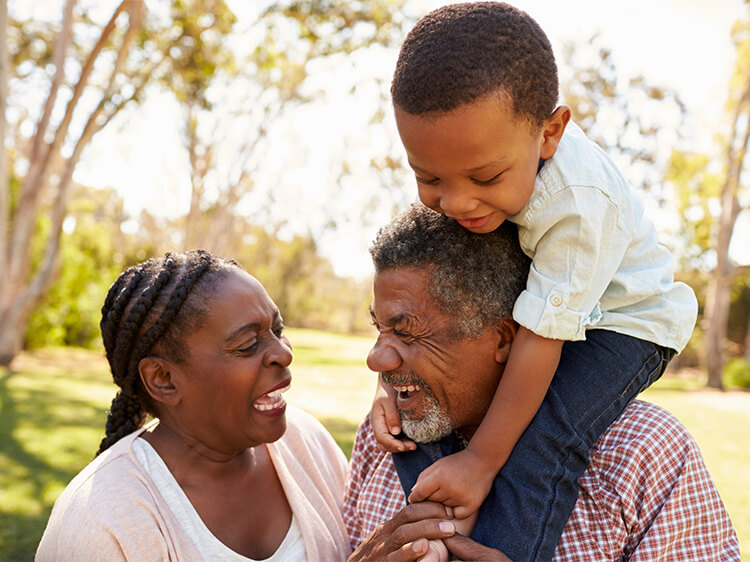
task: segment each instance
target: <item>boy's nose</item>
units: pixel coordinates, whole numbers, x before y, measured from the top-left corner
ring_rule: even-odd
[[[397,369],[401,364],[401,358],[395,349],[391,346],[383,342],[381,335],[375,343],[373,347],[368,354],[367,361],[368,368],[375,372],[391,371]]]
[[[471,195],[466,193],[459,189],[453,188],[446,188],[441,194],[439,203],[442,212],[452,217],[459,218],[473,218],[468,216],[471,213],[477,208],[477,201]]]

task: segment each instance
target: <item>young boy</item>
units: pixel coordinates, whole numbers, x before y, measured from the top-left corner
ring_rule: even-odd
[[[371,418],[381,445],[392,453],[409,501],[434,500],[453,507],[457,518],[464,518],[481,508],[472,537],[516,560],[550,559],[577,497],[576,481],[588,464],[588,450],[631,400],[661,375],[670,359],[686,345],[696,320],[697,303],[691,288],[673,281],[671,256],[658,242],[654,226],[644,215],[642,206],[610,159],[571,120],[570,108],[558,105],[557,71],[550,43],[534,19],[505,3],[483,2],[446,6],[430,13],[417,23],[402,46],[391,89],[399,133],[416,178],[420,201],[477,234],[491,232],[507,219],[518,225],[521,248],[533,261],[525,289],[514,306],[513,316],[519,327],[510,358],[487,415],[465,448],[432,463],[429,453],[395,437],[400,432],[396,391],[381,384]],[[402,389],[402,398],[420,390]],[[454,452],[445,442],[440,445],[444,453]]]

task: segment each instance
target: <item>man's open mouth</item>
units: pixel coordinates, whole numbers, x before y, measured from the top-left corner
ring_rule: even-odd
[[[419,385],[411,384],[406,385],[402,384],[400,385],[392,385],[392,387],[397,393],[396,401],[398,409],[403,411],[411,409],[414,405],[416,398],[421,391],[421,387]]]

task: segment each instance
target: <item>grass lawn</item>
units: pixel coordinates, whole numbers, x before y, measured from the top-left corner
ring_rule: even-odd
[[[0,372],[0,561],[31,560],[46,523],[52,504],[69,480],[92,458],[102,436],[106,412],[114,390],[101,353],[74,349],[50,349],[18,356],[10,373]],[[750,560],[750,450],[747,446],[747,429],[750,425],[750,393],[736,392],[717,393],[701,390],[697,378],[668,376],[647,392],[645,398],[672,411],[696,437],[739,534],[743,557]],[[294,346],[293,385],[287,396],[288,401],[312,413],[322,421],[348,456],[356,427],[368,410],[374,387],[374,376],[364,364],[371,338],[343,336],[308,330],[289,329],[288,333]]]

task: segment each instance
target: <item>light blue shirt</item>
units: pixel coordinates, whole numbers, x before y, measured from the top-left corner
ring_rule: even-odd
[[[554,156],[545,163],[537,176],[532,196],[521,212],[508,219],[518,225],[520,245],[532,261],[526,288],[515,303],[513,317],[521,325],[543,337],[564,340],[584,340],[587,328],[608,329],[681,351],[691,336],[697,316],[697,301],[691,287],[674,281],[672,259],[667,249],[659,243],[653,223],[644,215],[643,205],[609,157],[574,124],[570,121]]]

